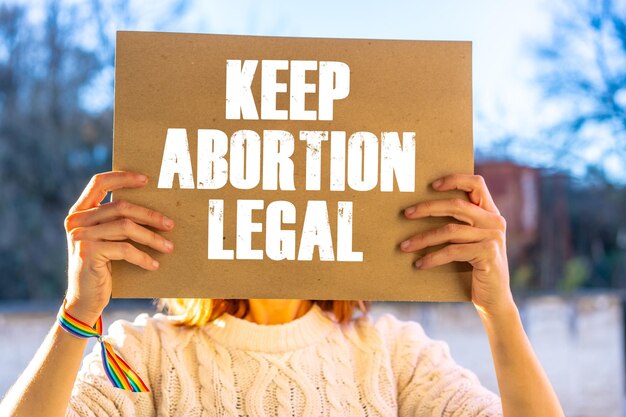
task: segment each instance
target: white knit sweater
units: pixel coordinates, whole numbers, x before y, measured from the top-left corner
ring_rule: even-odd
[[[305,315],[287,324],[275,325],[259,325],[227,314],[202,328],[177,327],[172,324],[173,316],[140,314],[132,323],[120,319],[111,324],[106,338],[152,390],[148,393],[134,393],[113,388],[102,368],[99,343],[85,358],[73,389],[66,416],[393,416],[502,416],[499,397],[481,386],[476,376],[453,361],[446,343],[429,339],[418,322],[400,321],[388,314],[373,322],[369,317],[362,317],[347,325],[338,325],[315,304]]]

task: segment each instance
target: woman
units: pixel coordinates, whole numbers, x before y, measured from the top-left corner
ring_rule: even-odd
[[[212,310],[202,300],[163,300],[178,316],[140,314],[134,323],[119,320],[110,327],[107,339],[135,371],[143,377],[151,392],[129,392],[112,387],[104,374],[97,346],[86,358],[78,374],[86,342],[55,324],[37,353],[0,406],[1,414],[26,416],[99,415],[314,415],[525,416],[563,416],[562,408],[526,336],[510,290],[505,243],[505,224],[481,176],[449,175],[431,184],[436,191],[461,190],[467,192],[470,200],[446,199],[419,203],[404,210],[407,219],[449,215],[462,222],[418,234],[399,245],[408,254],[427,247],[447,243],[445,247],[423,256],[414,265],[422,270],[455,261],[467,261],[473,266],[472,299],[488,335],[501,399],[481,386],[473,374],[457,365],[450,357],[446,344],[429,339],[416,322],[400,322],[388,314],[373,324],[367,316],[351,320],[351,310],[358,302],[317,303],[310,300],[249,300],[243,303],[215,303]],[[159,213],[121,201],[99,205],[109,190],[146,186],[147,177],[132,172],[109,172],[95,175],[66,218],[69,258],[68,290],[63,304],[67,312],[85,323],[96,323],[111,295],[110,260],[125,260],[148,270],[158,269],[157,261],[124,240],[129,239],[165,253],[173,252],[173,243],[143,226],[169,231],[174,227],[173,221]],[[180,326],[183,321],[196,326]]]

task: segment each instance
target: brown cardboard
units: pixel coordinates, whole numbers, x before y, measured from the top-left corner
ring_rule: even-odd
[[[462,196],[462,193],[436,193],[429,188],[430,182],[447,173],[473,173],[471,66],[471,42],[334,39],[260,37],[164,33],[118,32],[116,56],[115,115],[113,169],[137,171],[150,176],[145,189],[114,191],[113,199],[124,199],[159,211],[176,220],[175,230],[164,234],[175,243],[175,252],[166,255],[136,244],[161,262],[158,271],[148,271],[124,261],[113,261],[113,296],[117,298],[139,297],[268,298],[393,300],[466,301],[470,299],[471,267],[463,262],[419,271],[412,264],[420,255],[400,252],[399,243],[416,233],[452,221],[448,219],[406,220],[401,210],[420,201]],[[208,260],[208,199],[224,199],[224,249],[234,249],[237,199],[261,199],[266,209],[270,201],[285,200],[296,206],[296,224],[282,227],[295,230],[298,243],[308,199],[327,201],[333,244],[336,249],[337,201],[353,201],[353,250],[363,252],[363,262],[320,261],[317,248],[311,261],[285,260],[235,260]],[[229,182],[221,189],[179,189],[179,175],[175,175],[172,189],[157,189],[168,128],[186,128],[195,183],[197,179],[197,129],[220,129],[229,137],[237,130],[248,129],[262,134],[263,130],[286,130],[295,136],[294,166],[296,190],[235,189]],[[260,117],[261,60],[303,60],[344,62],[350,67],[350,91],[348,97],[334,102],[333,120],[234,120],[225,118],[226,60],[259,60],[252,89]],[[383,131],[416,132],[415,192],[399,192],[394,179],[394,192],[380,192],[380,180],[372,191],[329,191],[329,141],[322,142],[321,190],[304,189],[306,143],[297,138],[301,131],[345,131],[348,138],[355,131],[370,131],[380,138]],[[253,212],[252,221],[262,223],[263,232],[252,233],[252,249],[265,248],[265,210]],[[289,109],[289,93],[277,94],[277,109]],[[306,94],[306,108],[314,110],[318,107],[317,93]],[[288,82],[290,71],[278,71],[278,82]],[[306,82],[317,82],[318,71],[308,72]]]

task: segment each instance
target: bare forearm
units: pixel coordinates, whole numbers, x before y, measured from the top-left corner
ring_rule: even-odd
[[[497,315],[479,314],[488,336],[494,362],[505,417],[525,416],[560,417],[564,415],[558,399],[533,349],[523,328],[518,309],[512,304],[505,313]]]
[[[78,338],[68,333],[55,323],[26,369],[18,379],[0,404],[0,415],[21,416],[64,416],[66,411],[74,382],[76,378],[87,342],[86,339]]]

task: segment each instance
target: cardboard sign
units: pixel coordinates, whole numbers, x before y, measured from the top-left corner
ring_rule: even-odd
[[[113,297],[268,298],[395,300],[470,300],[471,266],[461,262],[419,271],[412,264],[422,253],[402,253],[398,243],[418,232],[443,225],[452,219],[406,220],[401,210],[423,200],[459,197],[464,193],[435,193],[429,183],[448,173],[473,173],[471,69],[471,42],[456,42],[293,38],[133,32],[117,33],[113,170],[138,171],[150,177],[146,188],[115,191],[113,199],[124,199],[163,213],[175,220],[176,228],[167,234],[176,249],[169,255],[135,244],[161,262],[158,271],[148,271],[124,261],[113,262]]]

